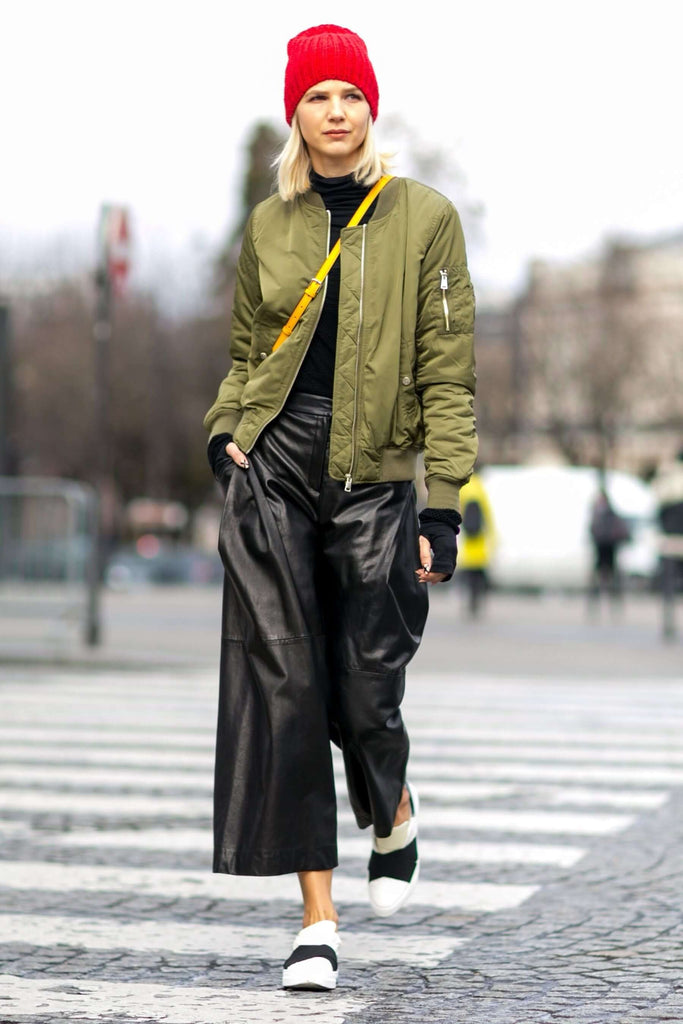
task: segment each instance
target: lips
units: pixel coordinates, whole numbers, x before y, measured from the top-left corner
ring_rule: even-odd
[[[329,136],[341,136],[349,134],[349,130],[332,130],[322,133]]]

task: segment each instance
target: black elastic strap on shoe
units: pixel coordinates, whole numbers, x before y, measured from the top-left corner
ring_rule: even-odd
[[[338,963],[335,951],[328,945],[322,944],[320,945],[301,945],[295,948],[290,956],[283,965],[285,969],[299,962],[319,957],[327,959],[331,964],[334,970],[338,970]]]
[[[391,878],[406,882],[410,881],[414,873],[418,858],[417,849],[417,842],[414,838],[407,846],[398,850],[382,854],[372,851],[368,867],[370,882],[382,877]]]

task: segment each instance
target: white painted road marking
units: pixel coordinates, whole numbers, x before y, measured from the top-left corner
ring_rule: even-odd
[[[629,750],[652,748],[660,754],[683,750],[683,715],[678,723],[673,718],[671,735],[625,732],[616,727],[609,730],[591,727],[589,734],[582,728],[569,726],[564,729],[543,729],[533,730],[477,723],[458,726],[445,724],[438,726],[409,723],[409,733],[414,742],[411,748],[426,746],[433,752],[457,746],[465,750],[477,744],[501,746],[510,745],[533,744],[539,749],[569,746],[586,750],[619,747]],[[123,726],[105,722],[76,724],[69,719],[65,722],[52,718],[40,726],[32,713],[29,720],[0,724],[0,744],[51,743],[92,745],[95,739],[99,746],[190,747],[212,750],[215,742],[215,728],[213,724],[188,728],[175,724],[158,725],[154,722],[147,724],[131,721]]]
[[[570,812],[554,810],[495,810],[461,807],[441,807],[425,805],[420,812],[420,827],[446,828],[524,833],[603,835],[620,831],[631,825],[634,819],[631,815],[619,814]],[[156,797],[116,796],[109,794],[86,794],[75,792],[49,792],[16,789],[0,792],[0,811],[51,812],[107,816],[134,816],[211,817],[211,804],[208,799],[194,800],[187,798],[179,800],[162,796]],[[338,821],[343,825],[355,823],[352,812],[339,812]],[[66,833],[64,838],[67,842],[72,833]]]
[[[171,862],[175,852],[186,851],[192,864],[209,864],[211,829],[182,827],[210,817],[217,682],[212,676],[124,674],[34,680],[1,689],[0,764],[0,815],[26,815],[26,822],[7,821],[6,840],[25,834],[28,860],[0,863],[0,884],[6,903],[16,891],[15,908],[28,899],[34,914],[0,914],[0,930],[5,941],[25,942],[52,950],[73,943],[82,949],[119,949],[196,956],[202,973],[209,957],[272,959],[273,986],[279,985],[279,969],[294,936],[290,929],[262,927],[275,917],[273,901],[283,901],[290,916],[301,903],[295,875],[266,878],[214,875],[209,871],[86,864],[83,859],[106,860],[108,850],[128,848],[140,863],[149,849],[160,862]],[[599,853],[599,844],[588,838],[618,834],[635,820],[635,812],[663,806],[670,786],[683,784],[683,687],[620,684],[607,692],[604,684],[490,679],[443,676],[412,677],[404,709],[412,743],[410,769],[423,799],[420,847],[424,874],[412,903],[419,913],[483,914],[515,908],[539,891],[538,885],[498,884],[496,864],[509,866],[504,877],[534,880],[533,865],[570,870],[589,849]],[[262,1024],[266,1021],[297,1022],[340,1024],[352,1010],[362,1014],[363,1002],[315,1001],[281,993],[179,986],[122,985],[61,976],[30,979],[8,978],[0,989],[0,1019],[37,1015],[164,1019],[171,1024]],[[473,935],[467,924],[455,932],[436,916],[428,929],[375,927],[342,933],[342,979],[345,961],[397,962],[430,968]],[[342,798],[339,842],[343,874],[335,872],[334,893],[340,905],[368,909],[364,865],[369,852],[370,832],[358,833]],[[230,922],[231,900],[263,905],[254,928],[247,922],[195,924],[169,910],[166,920],[149,910],[143,922],[125,913],[138,897],[167,901],[197,897],[213,903],[216,921]],[[134,818],[139,829],[87,829],[64,833],[31,831],[32,816],[49,813]],[[40,911],[69,907],[70,893],[116,893],[110,917],[56,915]],[[458,863],[473,865],[484,882],[435,882],[428,872],[457,879]],[[60,844],[70,864],[40,861],[41,850]],[[159,814],[173,818],[173,829],[147,828]],[[341,758],[334,750],[335,775],[342,782]],[[89,907],[90,897],[82,894],[80,907]],[[475,834],[463,841],[462,829]]]
[[[286,1024],[343,1024],[350,1014],[366,1005],[360,999],[337,992],[332,998],[315,1001],[304,995],[280,991],[268,992],[231,988],[100,981],[61,975],[48,979],[22,978],[10,975],[0,975],[0,1011],[3,1019],[21,1016],[33,1018],[43,1015],[56,1015],[65,1021],[83,1017],[123,1021],[162,1021],[166,1024],[218,1024],[262,1024],[269,1022]]]
[[[412,756],[409,765],[410,777],[417,779],[487,781],[579,782],[590,784],[673,786],[683,785],[683,768],[660,766],[598,763],[584,764],[531,763],[514,761],[476,761],[441,759],[427,760]],[[16,766],[18,761],[31,765],[54,764],[58,766],[114,765],[118,767],[144,767],[151,772],[182,769],[194,770],[206,777],[213,771],[214,761],[212,752],[200,753],[172,749],[166,750],[122,749],[115,751],[110,748],[67,748],[60,746],[41,745],[37,747],[28,746],[18,749],[0,751],[0,766]]]
[[[20,789],[28,782],[36,784],[35,792],[43,792],[46,802],[57,786],[82,790],[86,788],[102,792],[109,801],[109,791],[136,789],[138,798],[153,794],[156,800],[178,800],[177,796],[166,794],[164,790],[186,790],[211,796],[213,789],[213,776],[211,772],[177,771],[161,768],[158,777],[150,776],[149,769],[123,766],[101,768],[89,766],[86,776],[82,767],[51,765],[48,772],[43,765],[0,765],[0,781]],[[464,782],[420,779],[420,798],[423,803],[429,800],[461,802],[511,796],[521,797],[538,805],[545,804],[587,806],[596,805],[632,808],[652,809],[662,806],[670,795],[663,790],[588,788],[566,784],[559,786],[539,784],[529,780],[512,783]],[[343,785],[338,795],[344,800]],[[344,782],[339,772],[337,782]],[[166,804],[163,813],[169,813]]]
[[[3,942],[27,944],[42,947],[65,946],[104,950],[121,949],[140,952],[169,951],[177,954],[218,956],[232,961],[252,958],[271,959],[280,964],[292,948],[292,929],[255,927],[244,921],[238,925],[220,924],[203,924],[154,919],[126,921],[118,917],[107,918],[30,914],[0,914],[0,934]],[[404,962],[423,967],[435,966],[463,942],[451,934],[430,935],[428,943],[416,944],[415,935],[396,929],[382,933],[345,930],[342,936],[345,960],[366,963]]]
[[[0,888],[45,890],[49,891],[82,890],[90,891],[107,890],[130,892],[131,896],[153,894],[170,898],[189,898],[200,896],[214,899],[255,901],[268,900],[290,900],[300,906],[301,898],[296,875],[257,877],[212,874],[208,872],[156,869],[120,868],[96,865],[67,865],[38,862],[27,863],[3,862]],[[518,906],[537,891],[537,886],[472,882],[435,882],[421,879],[414,898],[414,904],[474,912],[489,913]],[[367,905],[366,877],[349,877],[338,874],[334,881],[335,898],[341,903]],[[0,929],[4,919],[0,913]],[[363,856],[368,856],[367,845]]]
[[[570,866],[578,861],[587,851],[575,846],[504,842],[496,843],[433,840],[421,836],[420,849],[424,863],[451,863],[460,862],[551,864],[562,867]],[[59,845],[75,847],[106,847],[210,853],[212,849],[212,836],[205,829],[81,830],[48,837],[49,841]],[[368,858],[370,838],[341,835],[338,841],[340,859]]]

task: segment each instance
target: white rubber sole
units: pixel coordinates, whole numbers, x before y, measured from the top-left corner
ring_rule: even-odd
[[[293,964],[283,970],[283,976],[282,987],[288,989],[293,989],[327,991],[331,991],[336,988],[338,972],[333,969],[329,960],[323,957],[313,957],[309,959]]]

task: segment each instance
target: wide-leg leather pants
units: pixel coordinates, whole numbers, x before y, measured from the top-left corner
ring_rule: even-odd
[[[264,432],[249,455],[250,469],[230,468],[218,543],[225,570],[214,802],[214,871],[250,875],[264,875],[333,868],[337,865],[336,802],[330,739],[342,748],[350,802],[360,828],[373,824],[378,836],[389,835],[404,784],[409,745],[400,710],[407,663],[418,648],[427,615],[428,595],[414,573],[420,562],[414,483],[400,482],[354,485],[350,492],[326,473],[331,401],[297,394]]]

